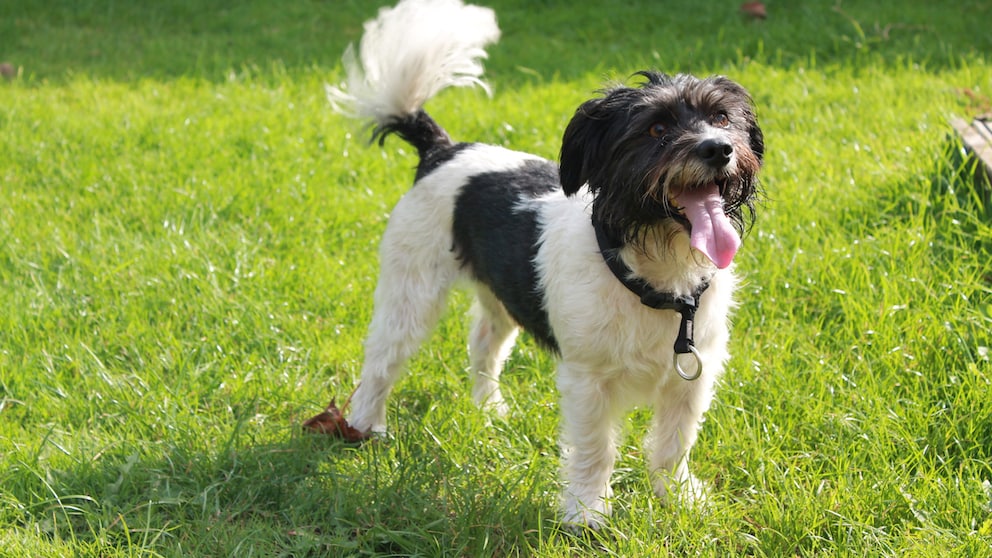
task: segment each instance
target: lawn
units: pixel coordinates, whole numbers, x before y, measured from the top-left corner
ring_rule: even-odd
[[[641,410],[630,415],[615,476],[615,515],[600,533],[574,535],[557,524],[557,409],[552,359],[524,336],[502,376],[512,411],[506,419],[490,419],[470,402],[465,344],[469,297],[459,295],[390,401],[390,437],[357,447],[302,433],[300,423],[355,386],[377,272],[376,247],[390,209],[411,183],[416,154],[393,138],[382,148],[367,145],[367,129],[331,113],[322,86],[341,79],[340,54],[382,0],[197,1],[9,0],[0,5],[0,58],[13,74],[0,79],[0,415],[0,556],[624,556],[992,556],[992,191],[975,180],[948,121],[992,111],[992,4],[986,1],[880,3],[860,1],[768,2],[768,19],[751,20],[738,13],[738,2],[491,0],[504,34],[486,65],[494,97],[467,90],[445,92],[426,107],[458,139],[487,141],[556,158],[562,129],[576,106],[610,80],[623,80],[641,68],[729,75],[753,92],[767,144],[763,203],[736,262],[743,280],[731,346],[733,355],[692,457],[696,472],[714,487],[708,507],[696,510],[662,506],[651,494],[640,441],[649,417]]]

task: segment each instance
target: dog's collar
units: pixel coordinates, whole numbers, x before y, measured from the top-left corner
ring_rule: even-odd
[[[699,306],[701,296],[709,286],[709,279],[704,278],[691,295],[680,295],[656,290],[646,281],[633,275],[633,271],[619,257],[620,244],[599,221],[592,220],[600,252],[608,268],[625,287],[639,298],[642,304],[651,308],[661,310],[674,310],[681,315],[680,329],[674,345],[674,365],[680,376],[687,380],[695,380],[701,374],[702,361],[694,346],[693,337],[693,322],[695,313]],[[678,355],[692,353],[697,362],[697,368],[694,374],[686,373],[679,364]]]

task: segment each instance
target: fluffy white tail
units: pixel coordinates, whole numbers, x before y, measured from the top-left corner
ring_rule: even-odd
[[[373,120],[380,125],[414,114],[432,97],[446,87],[479,85],[488,92],[488,86],[480,79],[483,72],[481,61],[487,57],[483,47],[498,40],[500,32],[492,9],[463,4],[461,0],[401,0],[395,7],[381,9],[376,19],[368,21],[356,55],[354,45],[349,46],[342,60],[347,74],[347,84],[340,87],[326,86],[327,97],[336,111],[354,117]]]

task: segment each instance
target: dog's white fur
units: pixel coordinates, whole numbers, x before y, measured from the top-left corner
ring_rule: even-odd
[[[353,47],[349,46],[343,59],[348,73],[347,89],[327,87],[328,98],[336,109],[356,117],[377,120],[393,115],[410,114],[421,108],[426,101],[447,87],[479,85],[488,91],[488,86],[480,79],[483,69],[480,60],[488,56],[482,47],[498,40],[500,33],[492,9],[462,4],[461,0],[407,0],[392,8],[381,8],[378,18],[366,22],[357,59]]]
[[[632,406],[651,405],[654,409],[653,427],[646,441],[656,494],[664,498],[700,499],[704,488],[688,471],[688,456],[728,355],[728,318],[736,281],[732,268],[719,270],[690,248],[688,235],[665,227],[655,231],[660,241],[645,243],[646,249],[625,247],[620,256],[635,273],[660,290],[691,294],[701,277],[712,277],[695,316],[695,340],[704,368],[698,381],[684,381],[673,368],[673,344],[681,321],[678,312],[650,309],[620,283],[604,263],[590,221],[590,193],[566,198],[559,190],[534,201],[544,229],[536,259],[548,317],[560,349],[557,382],[561,394],[563,475],[566,483],[563,510],[565,522],[599,527],[610,512],[612,494],[609,480],[615,463],[619,420]],[[432,331],[444,307],[449,290],[461,280],[475,288],[479,310],[469,338],[475,402],[503,414],[509,410],[500,390],[499,376],[519,329],[490,289],[472,279],[451,245],[454,199],[470,178],[483,173],[516,169],[536,156],[478,143],[462,151],[417,182],[394,208],[380,247],[381,268],[360,382],[353,396],[348,422],[358,430],[380,432],[386,429],[386,401],[405,364]],[[460,0],[404,0],[395,10],[384,9],[371,27],[377,31],[362,38],[361,67],[351,66],[348,89],[328,88],[333,100],[355,114],[378,120],[415,111],[442,86],[479,83],[481,47],[498,36],[494,15],[487,9],[462,6]]]

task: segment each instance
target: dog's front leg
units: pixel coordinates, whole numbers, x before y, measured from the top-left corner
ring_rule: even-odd
[[[695,383],[680,385],[688,392],[684,394],[666,393],[656,402],[653,426],[646,440],[646,447],[654,480],[654,492],[666,502],[690,504],[705,501],[707,486],[690,473],[688,463],[690,450],[696,441],[702,417],[709,405],[712,390],[702,378]]]
[[[594,378],[595,372],[585,372],[562,363],[559,367],[558,385],[561,396],[562,427],[562,471],[565,485],[563,503],[564,523],[599,528],[610,514],[612,493],[610,479],[617,456],[617,413],[613,406],[607,386]]]

